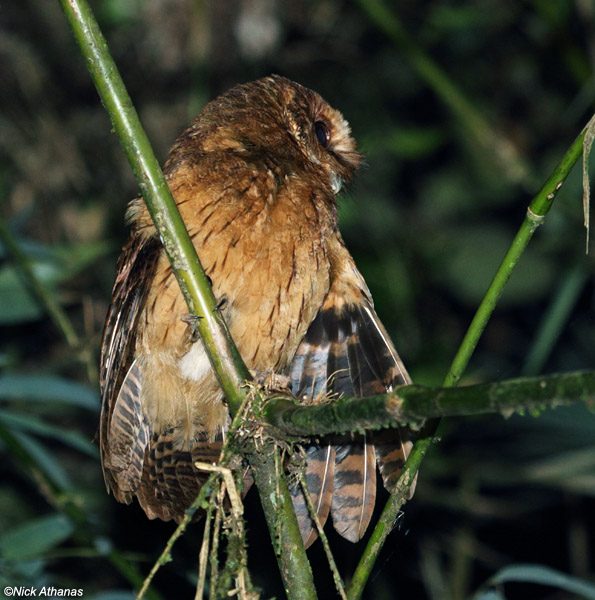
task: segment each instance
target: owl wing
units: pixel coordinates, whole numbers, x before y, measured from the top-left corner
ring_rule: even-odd
[[[349,257],[350,269],[334,282],[324,303],[299,346],[290,368],[293,393],[298,397],[310,401],[322,400],[330,395],[363,396],[387,392],[397,385],[411,382],[409,377],[385,330],[374,311],[371,298],[363,280]],[[356,542],[362,537],[372,516],[376,492],[376,462],[378,462],[385,487],[390,490],[398,478],[411,444],[406,430],[394,429],[380,433],[374,445],[371,432],[327,438],[307,447],[306,482],[320,520],[323,525],[330,511],[336,529],[344,538]],[[291,490],[300,528],[305,545],[309,546],[316,538],[317,534],[307,508],[300,486],[296,485]]]
[[[133,235],[122,251],[117,266],[117,274],[103,335],[100,362],[100,385],[102,401],[100,424],[100,450],[105,481],[107,486],[119,501],[130,503],[141,481],[150,434],[149,424],[143,412],[140,397],[142,386],[142,378],[139,366],[134,358],[138,326],[162,246],[155,237],[143,238]]]

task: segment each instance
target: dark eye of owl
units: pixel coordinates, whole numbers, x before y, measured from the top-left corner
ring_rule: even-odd
[[[317,139],[320,144],[324,147],[328,147],[330,140],[330,133],[328,128],[326,124],[321,121],[317,121],[314,126]]]

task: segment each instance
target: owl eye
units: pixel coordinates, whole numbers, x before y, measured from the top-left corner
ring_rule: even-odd
[[[330,140],[330,133],[328,128],[326,124],[321,121],[317,121],[314,126],[316,136],[319,143],[324,147],[328,147]]]

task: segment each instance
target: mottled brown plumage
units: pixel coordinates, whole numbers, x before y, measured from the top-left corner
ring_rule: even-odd
[[[284,78],[273,76],[235,87],[209,104],[175,143],[165,166],[166,178],[217,297],[226,299],[223,311],[231,333],[248,367],[253,371],[289,375],[294,394],[309,401],[332,393],[358,395],[383,392],[410,379],[375,313],[369,292],[338,232],[335,195],[344,181],[350,179],[360,161],[346,121],[317,94]],[[200,342],[194,342],[182,317],[188,310],[141,198],[129,205],[130,238],[122,253],[104,333],[101,357],[102,409],[100,435],[102,461],[107,486],[119,501],[130,503],[135,495],[150,518],[180,519],[206,477],[192,466],[196,460],[216,462],[230,420],[223,397]],[[387,488],[395,482],[411,443],[393,429],[373,445],[372,435],[337,436],[313,442],[307,449],[307,483],[323,523],[331,512],[336,530],[352,542],[361,538],[370,520],[376,492],[376,461]],[[308,545],[316,538],[300,487],[291,490],[303,537]]]

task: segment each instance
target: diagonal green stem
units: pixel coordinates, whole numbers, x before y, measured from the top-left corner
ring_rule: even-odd
[[[197,327],[202,341],[225,395],[232,416],[238,411],[246,395],[243,383],[251,377],[220,315],[207,277],[199,262],[197,255],[160,168],[99,27],[86,0],[59,0],[79,45],[99,94],[122,144],[191,313],[199,317]],[[312,575],[292,507],[291,499],[283,473],[275,470],[274,456],[258,450],[253,439],[249,460],[253,468],[272,538],[279,540],[277,558],[289,598],[311,599],[316,597]],[[271,502],[271,498],[278,498],[277,502]]]
[[[564,181],[582,154],[584,141],[589,125],[587,125],[578,136],[541,189],[531,202],[521,226],[492,281],[451,364],[443,385],[447,387],[456,386],[466,367],[508,280],[537,227],[542,223]],[[407,500],[409,489],[428,450],[433,442],[440,420],[431,418],[422,429],[411,451],[396,488],[386,505],[380,517],[357,567],[347,593],[350,600],[360,598],[379,553],[399,514],[401,507]]]
[[[456,385],[462,375],[496,305],[515,267],[537,228],[543,221],[564,181],[582,154],[583,142],[588,128],[584,128],[571,146],[539,192],[533,199],[530,204],[523,222],[508,251],[498,269],[478,309],[451,365],[444,382],[445,386]]]
[[[206,275],[199,262],[195,250],[134,107],[115,64],[111,57],[105,40],[86,0],[59,0],[87,63],[88,68],[103,103],[110,116],[114,129],[120,140],[140,188],[143,197],[159,234],[191,313],[198,316],[198,329],[233,414],[238,409],[244,396],[240,386],[250,375],[241,358],[217,309],[217,304]]]

